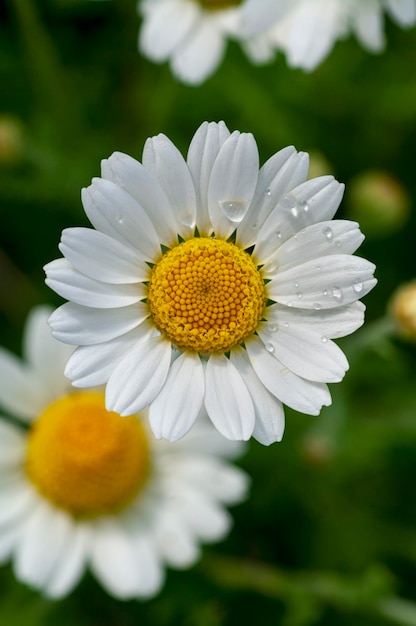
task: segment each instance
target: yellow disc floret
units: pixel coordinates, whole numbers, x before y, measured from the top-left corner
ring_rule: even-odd
[[[193,350],[200,353],[225,352],[235,345],[241,342],[256,329],[265,305],[264,284],[259,271],[251,256],[232,243],[217,239],[200,237],[192,239],[180,244],[165,254],[153,268],[148,293],[148,302],[155,326],[181,350]]]
[[[104,394],[96,392],[79,392],[61,398],[49,406],[34,424],[29,434],[26,464],[27,475],[42,495],[58,506],[77,516],[91,517],[115,511],[123,507],[133,499],[146,481],[149,468],[149,451],[147,437],[140,421],[136,416],[124,417],[105,409]]]

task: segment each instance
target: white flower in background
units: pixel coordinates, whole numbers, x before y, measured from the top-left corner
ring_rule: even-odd
[[[127,416],[150,404],[149,421],[156,438],[178,439],[190,430],[203,407],[218,430],[229,439],[246,440],[252,435],[265,445],[281,439],[284,426],[283,403],[303,413],[316,414],[332,401],[326,383],[340,381],[348,367],[346,357],[331,339],[351,333],[363,323],[364,306],[357,301],[375,285],[373,264],[352,255],[364,238],[355,222],[332,220],[343,195],[343,186],[330,175],[308,180],[308,156],[289,146],[272,156],[259,171],[259,154],[252,134],[229,132],[223,123],[203,123],[190,143],[187,162],[164,134],[146,140],[142,164],[119,152],[102,162],[102,178],[95,178],[82,195],[85,212],[95,229],[71,228],[63,231],[60,249],[65,257],[46,265],[47,284],[68,301],[49,318],[54,334],[59,340],[79,346],[67,363],[66,374],[77,387],[105,384],[107,409]]]
[[[384,29],[384,12],[388,13],[392,19],[404,28],[412,26],[416,23],[416,0],[260,0],[247,0],[242,9],[243,32],[247,36],[251,36],[256,44],[279,49],[285,53],[289,66],[302,68],[308,71],[315,69],[328,55],[337,41],[351,33],[355,35],[362,46],[371,52],[381,52],[385,46]]]
[[[139,48],[142,53],[154,62],[162,63],[169,60],[172,72],[182,82],[197,85],[206,80],[219,66],[224,56],[228,38],[239,39],[239,16],[241,0],[143,0],[138,6],[143,19],[139,36]]]
[[[0,404],[27,427],[0,419],[0,562],[12,559],[16,577],[54,599],[70,592],[88,567],[107,591],[118,598],[146,598],[158,593],[164,581],[164,565],[182,569],[191,566],[200,556],[199,543],[221,540],[230,528],[231,519],[224,505],[238,503],[246,494],[248,481],[244,473],[225,460],[242,450],[238,443],[228,442],[215,431],[207,420],[196,427],[190,436],[175,444],[155,440],[137,416],[123,417],[105,410],[103,392],[95,390],[71,391],[63,374],[63,365],[72,350],[52,337],[47,322],[50,309],[38,308],[30,315],[25,338],[25,362],[21,362],[4,350],[0,350]]]

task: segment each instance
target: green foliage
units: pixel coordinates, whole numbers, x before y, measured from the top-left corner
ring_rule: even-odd
[[[326,159],[337,179],[347,182],[346,203],[348,207],[348,182],[367,169],[385,171],[407,190],[412,207],[404,228],[366,241],[359,253],[377,264],[378,287],[367,298],[367,324],[356,335],[341,342],[352,366],[343,383],[332,387],[333,405],[316,418],[287,412],[286,432],[282,443],[265,448],[252,441],[241,464],[253,477],[250,500],[234,509],[235,525],[227,541],[205,549],[202,561],[191,571],[169,572],[163,593],[149,602],[119,602],[106,595],[88,574],[71,596],[53,604],[16,582],[8,565],[0,571],[0,624],[19,626],[132,626],[138,624],[205,626],[261,623],[285,626],[351,626],[416,625],[416,502],[413,479],[416,474],[416,441],[415,348],[395,338],[386,303],[397,285],[416,276],[414,255],[416,179],[413,172],[416,139],[416,29],[404,32],[388,23],[388,48],[382,56],[367,55],[353,39],[338,44],[326,62],[311,75],[287,68],[283,55],[266,67],[252,67],[236,45],[231,44],[221,69],[199,89],[176,83],[166,65],[156,66],[141,58],[137,51],[138,20],[135,0],[10,0],[0,7],[0,77],[2,89],[0,124],[12,120],[13,136],[10,156],[0,158],[0,203],[3,223],[0,232],[0,344],[18,352],[24,320],[30,307],[45,302],[58,305],[59,299],[44,286],[42,266],[57,256],[57,244],[63,227],[88,224],[80,203],[80,189],[99,173],[99,161],[118,149],[139,158],[145,138],[164,131],[184,153],[192,135],[203,120],[225,120],[230,129],[254,132],[263,161],[283,146],[293,143],[298,150],[317,151]],[[349,216],[343,204],[339,216]]]

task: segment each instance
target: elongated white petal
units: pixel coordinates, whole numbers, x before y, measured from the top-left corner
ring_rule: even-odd
[[[285,422],[284,412],[282,404],[275,396],[270,393],[262,383],[256,374],[251,364],[246,351],[240,347],[235,347],[231,352],[231,361],[238,370],[244,381],[251,395],[255,410],[256,418],[253,434],[254,438],[264,445],[269,445],[277,441],[281,441],[284,432]]]
[[[47,596],[52,599],[56,599],[61,598],[69,593],[79,581],[83,574],[87,563],[87,558],[90,548],[91,537],[88,526],[72,519],[67,519],[70,526],[70,530],[66,541],[63,547],[58,564],[54,567],[52,575],[45,586],[44,591]]]
[[[206,386],[205,393],[205,406],[211,420],[220,433],[229,439],[236,440],[248,440],[253,432],[255,420],[255,412],[251,397],[236,367],[223,355],[211,355],[208,360],[205,373]]]
[[[307,414],[315,415],[319,414],[321,407],[330,405],[331,401],[330,395],[326,384],[307,381],[292,372],[280,362],[274,355],[267,351],[262,341],[254,336],[246,342],[246,346],[249,358],[255,372],[265,387],[283,403],[294,409]]]
[[[150,219],[142,207],[136,202],[132,196],[119,186],[106,179],[94,178],[91,185],[86,189],[82,189],[82,200],[85,212],[93,226],[98,230],[118,240],[122,243],[130,245],[142,258],[152,261],[158,258],[160,254],[160,243],[153,225]]]
[[[115,308],[122,307],[134,304],[144,297],[143,286],[139,284],[120,284],[116,285],[102,282],[89,278],[76,270],[64,259],[59,259],[48,264],[45,268],[47,275],[45,282],[51,288],[62,297],[77,304],[93,308]]]
[[[81,346],[76,349],[68,361],[65,370],[65,374],[73,383],[77,387],[94,387],[105,383],[108,379],[118,363],[137,342],[141,341],[150,331],[148,324],[146,322],[131,331],[121,336],[107,342],[92,346]]]
[[[177,224],[166,195],[156,179],[141,163],[126,154],[114,152],[109,159],[101,161],[102,177],[113,181],[123,188],[143,207],[153,224],[161,243],[169,247],[177,242]]]
[[[18,428],[14,425],[1,420],[0,423],[0,466],[2,469],[7,466],[17,466],[21,465],[25,455],[26,449],[26,439],[24,431]]]
[[[379,52],[385,47],[385,41],[383,25],[383,9],[380,2],[373,0],[367,0],[367,2],[361,4],[357,11],[352,14],[352,27],[361,45],[371,52]]]
[[[237,230],[237,243],[245,249],[256,242],[257,235],[264,222],[278,203],[280,198],[293,188],[299,185],[307,179],[309,164],[309,158],[307,153],[297,153],[292,145],[281,150],[274,155],[261,167],[255,192],[250,208]]]
[[[341,201],[344,189],[343,185],[339,183],[331,176],[323,176],[305,182],[292,190],[280,199],[276,207],[267,218],[259,232],[254,251],[257,261],[262,265],[276,251],[278,247],[293,235],[304,228],[312,224],[332,219]]]
[[[130,245],[121,242],[117,239],[99,231],[86,228],[68,228],[63,231],[59,247],[61,252],[75,269],[93,279],[107,283],[119,284],[134,283],[149,280],[149,268],[143,261],[143,254],[138,250],[133,250]],[[45,267],[46,271],[50,264]]]
[[[137,572],[139,579],[137,597],[146,598],[153,596],[160,590],[164,580],[164,573],[161,564],[161,560],[156,550],[154,543],[149,535],[142,532],[133,538],[133,552],[134,558],[137,564]]]
[[[171,354],[171,343],[158,336],[148,339],[144,339],[133,347],[118,364],[108,380],[106,391],[106,401],[107,409],[125,415],[136,413],[151,403],[160,391],[166,380],[170,366]]]
[[[258,177],[259,157],[256,143],[252,134],[234,132],[222,145],[213,166],[208,191],[208,206],[210,218],[216,235],[225,239],[229,237],[242,220],[248,209],[254,195]]]
[[[158,136],[148,139],[145,144],[143,154],[143,163],[158,181],[167,196],[178,226],[178,233],[184,236],[192,236],[196,222],[196,195],[191,175],[184,159],[179,151],[165,135],[159,134]]]
[[[139,45],[141,52],[151,59],[157,62],[161,62],[165,61],[192,30],[199,15],[198,5],[190,2],[177,2],[161,2],[154,4],[154,8],[150,7],[145,12],[145,18],[142,25],[139,38]]]
[[[137,327],[150,314],[147,305],[141,302],[125,307],[114,309],[94,309],[81,306],[69,302],[56,309],[49,319],[53,334],[58,340],[75,345],[91,345],[105,342],[120,336]]]
[[[269,322],[270,330],[274,332],[282,327],[287,328],[292,325],[295,328],[299,325],[329,338],[336,338],[343,337],[357,330],[364,322],[364,317],[365,305],[358,301],[345,306],[333,309],[323,309],[313,310],[289,308],[281,305],[273,305],[267,308],[267,318]]]
[[[171,63],[172,71],[181,81],[193,85],[198,85],[204,81],[214,72],[221,62],[225,52],[225,44],[224,35],[212,19],[210,20],[206,18],[200,21],[195,26],[181,46],[176,49],[173,54]]]
[[[31,513],[31,510],[36,506],[39,496],[32,486],[28,482],[24,473],[13,480],[9,480],[0,486],[0,536],[8,526],[18,526],[23,521],[27,520]],[[25,461],[21,460],[20,468]]]
[[[153,530],[160,555],[165,560],[168,565],[179,569],[189,567],[199,558],[200,552],[194,536],[183,522],[177,512],[177,507],[167,506],[163,507],[161,506],[153,525]]]
[[[310,261],[281,273],[277,273],[275,277],[267,286],[268,297],[280,303],[297,308],[311,309],[324,308],[324,309],[347,305],[366,295],[373,288],[377,281],[373,277],[375,266],[366,260],[359,257],[348,255],[333,255]]]
[[[404,28],[409,27],[415,24],[416,20],[416,4],[414,0],[386,0],[387,9],[391,15],[391,16],[400,26]]]
[[[164,438],[174,442],[185,435],[193,425],[200,411],[204,396],[205,384],[203,367],[198,354],[185,352],[171,365],[165,384],[151,405],[149,411],[149,421],[154,434],[157,439]]]
[[[277,3],[276,0],[248,0],[243,4],[242,11],[242,22],[243,32],[250,37],[269,29],[271,24],[279,19],[290,9],[293,4],[293,0],[281,0]]]
[[[283,272],[295,266],[313,259],[318,259],[333,254],[353,254],[360,245],[364,239],[357,223],[344,220],[333,220],[314,224],[300,231],[280,246],[277,250],[264,264],[264,276],[268,278],[268,266],[274,272],[277,264],[279,272]]]
[[[197,225],[199,233],[206,236],[210,235],[212,231],[212,227],[209,216],[208,209],[208,187],[213,165],[220,149],[226,139],[230,136],[230,132],[224,123],[204,122],[196,132],[190,144],[187,159],[188,166],[192,176],[197,196]]]
[[[31,370],[20,363],[18,359],[2,348],[0,348],[0,406],[15,416],[25,420],[30,420],[36,417],[44,407],[42,389],[39,389],[37,378]]]
[[[209,498],[202,492],[189,486],[183,485],[177,495],[177,507],[181,517],[194,535],[206,542],[217,541],[223,538],[228,532],[231,526],[232,522],[230,514],[216,503],[215,500]]]
[[[93,572],[110,594],[123,599],[132,598],[140,594],[140,577],[138,571],[142,564],[136,560],[129,538],[120,526],[105,518],[96,523],[92,534],[91,551],[91,568]]]
[[[308,328],[297,325],[282,326],[274,332],[270,330],[270,325],[262,323],[256,329],[266,347],[275,355],[283,365],[299,376],[315,382],[339,382],[344,376],[349,366],[345,356],[338,346],[325,335]]]

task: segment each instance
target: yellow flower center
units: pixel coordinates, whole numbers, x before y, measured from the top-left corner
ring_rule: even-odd
[[[147,438],[142,424],[136,416],[124,417],[105,409],[103,393],[90,391],[76,393],[63,397],[49,406],[34,424],[29,434],[26,464],[27,475],[43,496],[59,507],[77,516],[92,517],[112,512],[123,507],[133,499],[146,481],[149,469],[149,450]]]
[[[180,244],[165,254],[153,268],[148,293],[148,302],[154,323],[159,330],[164,334],[181,350],[192,350],[202,353],[225,352],[235,345],[241,342],[254,331],[261,317],[265,304],[264,284],[259,271],[251,256],[232,243],[221,240],[201,237],[192,239]]]
[[[199,0],[200,4],[205,8],[211,10],[225,9],[234,6],[241,4],[242,0]]]

